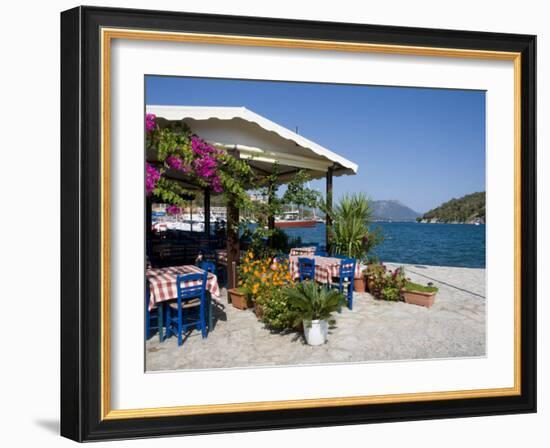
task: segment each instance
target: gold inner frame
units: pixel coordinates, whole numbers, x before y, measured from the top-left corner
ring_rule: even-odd
[[[508,396],[521,395],[521,264],[521,87],[521,53],[444,48],[310,40],[167,32],[161,32],[125,29],[101,28],[101,183],[102,187],[101,200],[101,342],[101,419],[119,419],[207,414],[252,411],[292,409],[390,403]],[[148,408],[115,410],[110,408],[110,355],[110,134],[110,52],[112,39],[159,41],[263,47],[267,47],[374,53],[514,61],[514,67],[514,286],[514,387],[432,392],[290,400]]]

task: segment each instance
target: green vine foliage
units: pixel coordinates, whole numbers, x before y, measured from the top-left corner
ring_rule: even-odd
[[[258,180],[256,190],[261,197],[266,198],[264,201],[250,201],[247,211],[249,215],[257,224],[254,230],[250,231],[246,222],[243,223],[245,237],[250,239],[250,244],[259,251],[262,245],[265,247],[265,240],[279,241],[278,234],[281,232],[277,229],[269,229],[269,218],[283,213],[286,207],[292,205],[303,206],[312,208],[316,208],[320,202],[321,198],[320,194],[316,191],[307,187],[307,183],[311,180],[310,176],[303,170],[299,170],[291,180],[286,184],[287,188],[284,194],[280,195],[278,193],[280,185],[280,168],[276,163],[272,168],[272,173]],[[275,249],[286,250],[286,247],[278,247],[272,244]]]
[[[273,235],[273,230],[268,229],[269,218],[283,212],[286,206],[291,204],[313,208],[318,206],[320,199],[319,193],[305,186],[311,179],[304,170],[299,170],[287,184],[287,189],[283,195],[277,195],[280,182],[280,173],[278,165],[274,165],[270,175],[258,175],[250,165],[250,159],[240,159],[225,149],[211,146],[192,133],[191,129],[182,121],[169,121],[148,116],[147,120],[152,123],[146,134],[146,147],[149,160],[155,160],[148,163],[152,168],[148,167],[156,177],[151,188],[152,195],[162,202],[180,207],[184,207],[189,199],[194,197],[195,193],[193,189],[185,188],[181,182],[168,175],[168,170],[177,170],[180,177],[187,183],[202,188],[213,188],[214,183],[224,197],[224,202],[243,210],[257,225],[252,237],[260,244]],[[268,201],[252,201],[248,193],[251,190],[258,191]],[[239,225],[231,222],[233,226]],[[246,222],[241,223],[246,227]]]
[[[177,122],[171,122],[159,119],[155,124],[155,128],[146,134],[146,146],[149,157],[153,156],[155,160],[153,164],[161,175],[152,191],[153,196],[165,203],[181,206],[185,205],[187,199],[194,197],[194,190],[183,187],[181,182],[167,175],[168,169],[176,169],[185,182],[195,185],[201,188],[211,188],[214,176],[219,179],[220,189],[227,202],[231,202],[240,208],[245,208],[251,203],[247,193],[247,188],[254,184],[255,176],[253,171],[248,163],[235,157],[223,149],[215,148],[200,140],[206,149],[202,152],[193,149],[193,139],[199,138],[193,135],[190,129],[183,121]],[[215,160],[215,174],[210,177],[201,176],[195,168],[197,163],[201,157],[204,161],[207,157]]]

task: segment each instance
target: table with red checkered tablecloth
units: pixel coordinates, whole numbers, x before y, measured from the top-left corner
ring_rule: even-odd
[[[147,269],[146,275],[149,285],[150,294],[149,299],[149,310],[151,310],[157,303],[173,299],[177,299],[177,279],[178,275],[192,274],[195,273],[201,274],[205,271],[194,265],[182,265],[162,268]],[[216,275],[208,273],[206,285],[206,290],[210,293],[213,298],[220,298],[220,290]],[[184,283],[184,287],[192,286],[196,286],[200,283],[198,281]]]
[[[341,263],[342,259],[333,257],[315,256],[306,257],[315,260],[315,280],[321,283],[331,284],[333,278],[339,277]],[[299,278],[299,270],[298,259],[303,257],[293,256],[289,257],[290,272],[293,279]],[[361,267],[359,262],[356,261],[355,274],[354,278],[361,278]]]
[[[313,247],[303,247],[291,248],[290,251],[290,256],[307,256],[309,257],[314,255],[316,251],[316,246],[311,246]]]

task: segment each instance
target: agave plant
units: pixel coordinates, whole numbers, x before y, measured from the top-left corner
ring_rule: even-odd
[[[336,311],[342,306],[345,301],[344,295],[337,290],[318,286],[314,281],[304,281],[291,288],[286,288],[284,292],[293,311],[296,326],[303,321],[310,323],[314,320],[329,320],[332,313]]]

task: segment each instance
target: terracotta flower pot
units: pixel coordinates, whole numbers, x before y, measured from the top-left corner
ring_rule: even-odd
[[[230,298],[230,300],[233,306],[234,307],[241,310],[244,310],[248,308],[248,305],[246,295],[241,291],[235,288],[227,290]]]
[[[366,290],[366,278],[364,277],[362,277],[358,279],[354,279],[354,291],[360,293],[364,293]]]
[[[405,302],[409,304],[413,304],[429,308],[433,305],[435,300],[436,292],[426,292],[407,290],[401,290]]]

